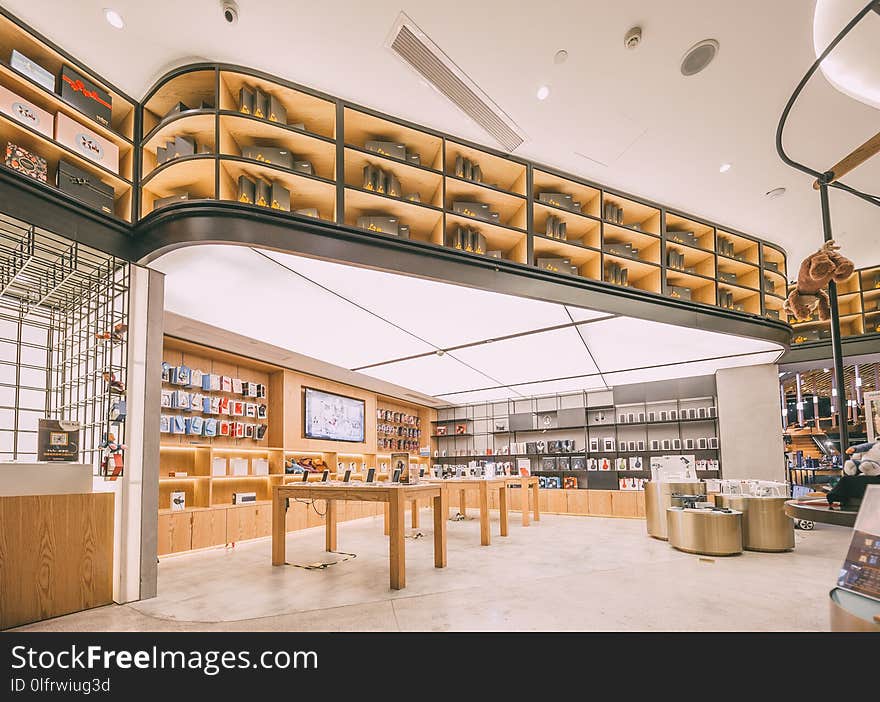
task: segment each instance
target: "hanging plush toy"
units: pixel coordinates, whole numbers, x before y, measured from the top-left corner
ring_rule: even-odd
[[[798,321],[809,319],[814,311],[818,310],[819,320],[827,320],[830,316],[829,298],[825,288],[832,279],[838,283],[847,280],[854,271],[854,263],[838,253],[839,248],[833,240],[827,242],[817,251],[804,259],[799,269],[796,287],[789,295],[784,305],[784,310]]]

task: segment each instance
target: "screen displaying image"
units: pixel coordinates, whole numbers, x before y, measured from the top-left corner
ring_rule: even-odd
[[[354,442],[363,442],[365,438],[365,401],[313,389],[305,388],[305,434],[306,438]]]

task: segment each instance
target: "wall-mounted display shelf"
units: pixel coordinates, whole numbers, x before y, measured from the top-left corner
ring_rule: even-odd
[[[838,285],[838,309],[840,317],[841,337],[846,338],[880,333],[880,265],[855,270],[850,278]],[[831,341],[830,320],[822,321],[814,314],[809,320],[797,321],[792,318],[788,320],[793,329],[792,342],[796,344]],[[792,290],[794,286],[789,286],[788,291]]]
[[[0,136],[1,166],[20,173],[31,182],[42,182],[53,195],[72,200],[80,207],[126,222],[132,222],[135,145],[135,122],[137,103],[44,38],[20,24],[4,11],[0,11],[0,90]],[[84,178],[93,179],[100,196],[87,191],[79,184]]]
[[[578,487],[593,489],[635,489],[633,480],[650,477],[651,456],[672,455],[693,455],[703,477],[720,476],[720,448],[717,419],[717,400],[712,395],[629,402],[626,388],[621,390],[616,391],[576,393],[438,409],[438,425],[467,428],[468,434],[434,436],[436,446],[432,462],[439,467],[466,466],[471,463],[492,462],[515,468],[517,459],[529,458],[532,473],[544,476],[575,477]]]
[[[570,276],[739,313],[776,320],[785,297],[785,252],[754,237],[706,222],[555,170],[461,140],[241,67],[202,64],[179,69],[157,83],[143,102],[143,173],[141,217],[179,198],[240,201],[239,178],[274,183],[290,194],[290,212],[384,236],[393,236],[539,268],[551,274]],[[309,164],[308,171],[253,159],[254,149],[280,149]],[[177,136],[189,138],[195,151],[158,165],[156,150]],[[273,115],[254,114],[260,103]],[[254,207],[245,193],[243,205]]]

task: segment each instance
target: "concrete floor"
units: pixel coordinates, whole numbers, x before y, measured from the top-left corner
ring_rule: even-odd
[[[368,518],[339,525],[339,549],[358,556],[322,570],[270,566],[270,540],[163,559],[159,567],[159,597],[129,605],[104,607],[22,627],[32,631],[142,631],[473,630],[731,630],[776,631],[828,630],[827,592],[834,584],[852,532],[847,529],[817,525],[814,532],[796,532],[796,551],[785,554],[745,553],[741,556],[703,561],[646,536],[644,521],[545,515],[539,524],[523,529],[513,513],[509,538],[497,537],[497,515],[493,524],[493,546],[480,547],[478,519],[448,524],[448,568],[433,569],[430,511],[422,513],[424,538],[407,540],[407,588],[393,593],[388,586],[387,544],[382,534],[382,518]],[[305,564],[342,558],[323,552],[323,527],[288,534],[288,561]]]

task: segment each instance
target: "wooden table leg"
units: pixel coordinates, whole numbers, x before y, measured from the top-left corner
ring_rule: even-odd
[[[286,561],[286,498],[280,497],[279,490],[273,490],[272,509],[272,566],[284,565]]]
[[[491,541],[489,518],[489,497],[488,484],[484,481],[479,482],[479,501],[480,517],[481,545],[486,546],[490,545]]]
[[[444,568],[447,564],[447,525],[448,503],[448,493],[441,488],[439,495],[433,498],[434,536],[434,559],[436,568]]]
[[[537,481],[535,481],[532,486],[532,496],[534,501],[533,508],[533,513],[534,521],[540,521],[539,496],[539,485]]]
[[[527,527],[530,525],[529,504],[530,491],[526,480],[522,479],[518,482],[520,482],[521,517],[522,522],[522,526]]]
[[[459,511],[462,516],[466,516],[467,511],[466,498],[466,492],[463,488],[459,492]]]
[[[501,536],[508,536],[508,513],[507,492],[507,488],[505,484],[502,484],[499,489],[499,500],[500,522],[500,532]]]
[[[326,524],[326,550],[334,553],[337,549],[337,504],[336,500],[326,500],[326,512],[325,516]]]
[[[405,501],[401,490],[393,490],[390,497],[389,508],[390,532],[389,546],[390,568],[390,588],[394,590],[404,589],[406,584],[405,571]]]
[[[389,502],[383,502],[384,528],[384,535],[387,536],[390,534],[389,509]]]
[[[415,499],[411,501],[411,526],[414,530],[419,528],[419,517],[420,519],[418,500]]]

